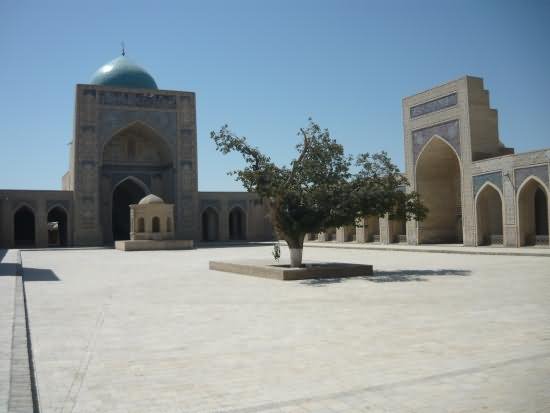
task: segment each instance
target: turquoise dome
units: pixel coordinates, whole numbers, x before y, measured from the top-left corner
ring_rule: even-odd
[[[90,82],[91,84],[109,86],[115,86],[127,88],[154,89],[158,89],[156,82],[150,74],[144,69],[125,56],[122,55],[99,68],[94,74]]]

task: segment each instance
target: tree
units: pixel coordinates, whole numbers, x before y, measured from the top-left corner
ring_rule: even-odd
[[[385,152],[374,154],[360,154],[355,158],[345,155],[344,148],[333,139],[327,129],[322,129],[310,119],[308,127],[300,129],[298,134],[304,140],[296,146],[298,157],[292,160],[289,166],[278,166],[256,147],[250,145],[245,137],[239,137],[232,133],[226,124],[217,132],[211,132],[211,138],[215,142],[217,150],[225,154],[236,152],[243,156],[246,166],[242,169],[229,172],[250,192],[255,192],[268,203],[272,223],[279,238],[285,240],[291,252],[291,266],[301,266],[301,257],[305,235],[309,233],[319,233],[329,228],[355,224],[357,219],[367,216],[383,216],[389,213],[390,219],[423,220],[428,210],[421,204],[417,192],[404,192],[408,182]]]

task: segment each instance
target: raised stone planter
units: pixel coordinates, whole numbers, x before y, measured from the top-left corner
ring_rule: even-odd
[[[281,280],[299,280],[317,278],[337,278],[361,276],[370,276],[373,272],[371,265],[343,263],[305,263],[303,267],[297,268],[292,268],[287,264],[274,264],[270,262],[256,261],[237,262],[219,261],[209,261],[209,268],[212,270],[235,273],[266,278]]]

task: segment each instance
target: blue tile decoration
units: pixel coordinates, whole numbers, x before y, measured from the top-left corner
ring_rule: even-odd
[[[177,138],[177,116],[176,112],[168,111],[142,111],[140,110],[132,111],[111,109],[109,110],[100,110],[98,113],[98,137],[103,141],[110,139],[116,132],[128,126],[132,123],[138,121],[143,123],[149,126],[174,146]]]
[[[501,170],[496,172],[486,173],[485,174],[473,176],[473,192],[475,196],[482,186],[487,182],[494,184],[501,192],[503,191],[502,174]]]
[[[443,97],[421,104],[414,106],[410,108],[410,117],[414,118],[430,113],[450,107],[457,105],[457,93],[453,93]]]
[[[535,176],[539,178],[548,188],[550,183],[549,180],[548,165],[539,165],[537,166],[533,166],[522,168],[515,169],[514,173],[515,175],[515,184],[516,190],[520,187],[523,182],[530,176]]]
[[[460,145],[459,124],[458,120],[454,120],[421,129],[416,130],[412,132],[412,138],[414,159],[415,164],[419,154],[426,143],[435,135],[439,136],[450,144],[460,156]]]

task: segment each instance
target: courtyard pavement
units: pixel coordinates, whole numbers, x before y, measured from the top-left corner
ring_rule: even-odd
[[[464,255],[306,247],[304,259],[374,264],[375,276],[366,278],[293,281],[286,282],[207,270],[209,259],[271,258],[271,246],[253,246],[153,252],[129,252],[97,250],[22,251],[25,285],[41,412],[512,412],[550,412],[550,257]]]

